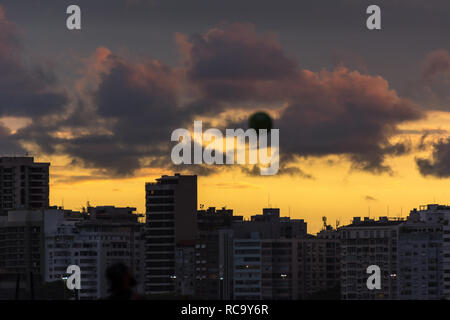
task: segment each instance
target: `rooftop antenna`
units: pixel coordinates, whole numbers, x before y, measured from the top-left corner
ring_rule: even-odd
[[[289,219],[291,216],[290,206],[288,207]]]
[[[326,216],[324,216],[322,217],[323,225],[323,230],[326,230],[327,228],[327,220]]]
[[[336,219],[336,231],[340,225],[340,219]]]

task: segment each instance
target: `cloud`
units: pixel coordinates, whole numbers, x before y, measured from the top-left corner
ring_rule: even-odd
[[[182,54],[189,80],[198,85],[203,98],[208,99],[210,103],[217,102],[242,102],[246,100],[254,101],[273,100],[269,93],[275,93],[278,81],[287,81],[296,75],[297,63],[286,55],[277,39],[274,33],[258,34],[253,24],[247,23],[232,23],[211,29],[203,35],[197,34],[189,36],[177,34],[176,40]]]
[[[210,184],[221,189],[259,189],[261,188],[256,185],[248,184],[246,183],[235,182],[231,183],[220,183]]]
[[[433,51],[427,54],[425,58],[423,66],[422,75],[423,79],[429,80],[436,76],[440,74],[450,73],[450,56],[448,51],[444,49]]]
[[[237,81],[248,80],[256,80],[261,81],[282,79],[292,74],[296,67],[295,62],[291,59],[287,58],[275,34],[270,33],[261,35],[256,33],[254,25],[247,23],[224,24],[221,28],[214,28],[202,35],[196,33],[188,38],[178,34],[177,39],[180,46],[184,49],[189,66],[188,71],[189,77],[195,81],[210,80],[233,80]]]
[[[58,112],[62,109],[67,102],[66,96],[54,89],[54,78],[50,71],[37,67],[32,70],[26,68],[21,60],[21,56],[22,50],[15,25],[7,19],[4,9],[0,5],[0,117],[5,116],[17,116],[38,117]]]
[[[39,67],[35,67],[31,70],[26,69],[21,59],[22,49],[17,30],[15,25],[6,18],[5,10],[0,5],[0,118],[17,117],[21,117],[25,119],[42,117],[49,115],[62,109],[67,100],[65,96],[55,90],[50,88],[54,83],[54,77],[51,76],[51,72],[43,69]],[[27,151],[21,146],[18,136],[2,124],[0,124],[0,149],[2,154],[23,154]]]
[[[16,140],[14,136],[8,128],[6,128],[0,121],[0,156],[3,155],[16,155],[23,154],[26,152]]]
[[[386,80],[382,78],[363,75],[356,71],[352,72],[342,66],[332,72],[324,71],[318,74],[305,71],[297,90],[292,95],[290,103],[277,122],[280,129],[280,136],[283,152],[287,152],[301,156],[322,156],[332,154],[348,155],[354,168],[377,173],[391,171],[384,163],[386,155],[400,155],[408,151],[407,145],[402,143],[393,145],[388,141],[397,131],[397,125],[405,121],[420,119],[423,115],[420,109],[411,102],[398,97],[395,91],[390,89]]]
[[[70,156],[75,164],[97,169],[103,174],[126,176],[141,168],[152,167],[208,174],[223,170],[223,166],[174,166],[170,160],[171,132],[177,128],[189,128],[194,120],[208,116],[216,117],[221,111],[234,112],[244,109],[248,111],[267,108],[278,113],[274,126],[280,129],[281,173],[313,178],[295,165],[297,157],[340,155],[349,158],[353,169],[375,173],[392,172],[385,162],[386,157],[402,155],[410,150],[407,143],[390,144],[390,138],[398,132],[397,125],[405,121],[420,119],[424,114],[413,102],[400,98],[383,77],[365,75],[342,67],[329,71],[314,72],[301,68],[300,64],[285,53],[275,34],[269,33],[259,34],[250,23],[222,24],[202,34],[187,35],[177,34],[176,39],[180,49],[182,65],[171,67],[151,58],[137,61],[124,58],[105,48],[99,48],[87,62],[82,77],[78,80],[71,107],[67,113],[50,122],[38,118],[29,126],[18,131],[18,138],[38,145],[47,154],[62,154]],[[224,126],[245,128],[247,123],[228,120]],[[243,168],[249,175],[257,169]]]
[[[440,49],[429,52],[423,59],[420,72],[420,77],[409,84],[408,95],[426,107],[434,109],[448,110],[450,107],[450,55],[447,49]]]
[[[103,48],[98,50],[88,66],[97,72],[88,74],[79,84],[80,103],[67,118],[60,119],[59,122],[50,125],[42,122],[20,131],[22,137],[32,140],[49,152],[66,154],[73,158],[73,163],[82,165],[89,168],[98,168],[116,175],[128,175],[142,167],[141,163],[145,157],[165,157],[166,161],[170,162],[170,132],[189,119],[185,112],[179,108],[176,91],[177,81],[172,69],[156,61],[151,60],[140,63],[133,63],[108,52]],[[66,127],[74,134],[71,138],[60,137],[56,134]]]
[[[447,49],[440,49],[429,53],[426,57],[424,61],[422,72],[423,91],[424,91],[426,97],[430,100],[434,107],[442,108],[446,109],[450,108],[450,55]]]
[[[369,195],[367,195],[363,198],[367,201],[378,201],[378,199]]]
[[[446,178],[450,177],[450,138],[445,139],[441,139],[432,145],[433,150],[432,154],[431,159],[423,158],[417,158],[416,162],[420,172],[424,176],[433,176],[439,178]]]
[[[386,156],[396,156],[409,152],[408,143],[391,144],[388,139],[398,132],[397,125],[403,122],[420,119],[423,115],[421,109],[410,101],[400,98],[394,90],[390,89],[388,83],[385,79],[362,74],[340,66],[333,71],[324,71],[316,73],[301,68],[297,62],[289,58],[273,34],[258,35],[252,24],[226,24],[211,30],[202,35],[187,36],[177,35],[177,41],[183,53],[189,79],[197,85],[204,98],[211,102],[210,110],[219,110],[225,105],[229,108],[231,103],[244,107],[275,105],[287,105],[275,124],[280,128],[281,147],[286,156],[323,156],[333,154],[346,155],[352,162],[352,169],[369,171],[374,173],[391,172],[390,168],[384,164]],[[243,127],[244,122],[231,124],[232,127]]]

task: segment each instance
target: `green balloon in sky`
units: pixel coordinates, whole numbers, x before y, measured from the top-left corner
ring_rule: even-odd
[[[255,129],[258,132],[259,129],[267,129],[269,132],[271,128],[272,130],[272,125],[273,125],[271,117],[265,112],[256,112],[251,116],[249,117],[248,124],[249,128]]]

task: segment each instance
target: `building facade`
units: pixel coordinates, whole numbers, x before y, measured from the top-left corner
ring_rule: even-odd
[[[398,250],[398,299],[407,300],[440,300],[443,296],[443,257],[442,253],[443,243],[443,234],[441,225],[433,222],[420,221],[413,216],[408,218],[408,221],[400,225],[399,229]]]
[[[397,257],[397,250],[399,227],[402,221],[398,220],[390,220],[386,217],[381,217],[379,220],[354,218],[352,224],[340,228],[340,245],[341,299],[348,300],[391,299],[397,299],[398,286],[397,279],[398,270]],[[367,268],[372,265],[380,266],[381,272],[381,289],[373,290],[369,290],[367,286],[367,279],[371,275],[367,273]]]
[[[29,210],[10,210],[6,216],[0,216],[0,273],[15,279],[24,286],[20,296],[31,299],[39,297],[35,294],[38,290],[39,284],[43,281],[44,271],[44,252],[43,219],[44,215],[42,210],[35,211]]]
[[[138,216],[134,214],[135,208],[118,208],[111,206],[104,206],[100,207],[89,207],[87,213],[79,213],[61,209],[53,210],[46,210],[44,217],[45,242],[44,277],[46,282],[58,281],[65,278],[67,267],[71,265],[79,265],[81,273],[81,288],[78,293],[79,298],[85,300],[104,298],[110,294],[108,282],[106,278],[106,269],[116,263],[123,263],[128,266],[136,279],[138,285],[134,288],[137,293],[144,293],[144,270],[145,244],[143,234],[143,224],[138,222]]]
[[[438,286],[435,286],[430,274],[426,274],[430,279],[432,286],[429,288],[431,292],[431,296],[434,296],[434,292],[442,290],[440,299],[450,299],[450,206],[435,204],[429,204],[418,207],[420,208],[411,210],[410,215],[413,221],[417,222],[418,221],[422,222],[425,228],[435,228],[437,224],[441,228],[435,235],[431,236],[430,245],[437,246],[441,245],[440,252],[439,262],[441,265],[441,269],[438,268],[437,273],[442,272]],[[434,251],[433,247],[430,247],[431,252],[430,267],[430,273],[433,273],[433,263]],[[439,238],[440,244],[437,243],[436,235]]]
[[[176,174],[173,176],[163,176],[152,183],[146,183],[146,271],[145,290],[147,294],[167,294],[176,293],[176,280],[176,250],[177,244],[188,242],[194,242],[197,235],[197,176],[191,176]]]
[[[35,162],[33,157],[0,157],[0,215],[6,215],[8,211],[16,209],[37,209],[48,208],[49,204],[49,163],[43,163]]]
[[[262,252],[261,240],[258,233],[251,233],[248,238],[244,238],[234,239],[233,244],[233,262],[233,299],[240,300],[258,300],[262,299],[262,256],[261,258]]]
[[[224,208],[218,209],[211,207],[205,210],[201,210],[197,211],[198,231],[195,247],[195,296],[204,299],[223,299],[224,295],[225,286],[230,280],[230,274],[224,275],[224,265],[233,258],[228,256],[221,259],[221,250],[226,250],[226,248],[221,248],[221,230],[229,230],[234,222],[243,220],[243,216],[233,216],[233,210]]]
[[[297,280],[298,282],[296,299],[336,299],[340,297],[340,242],[338,232],[330,226],[326,226],[326,229],[322,230],[315,236],[310,236],[302,240],[298,240],[296,244],[297,256]]]

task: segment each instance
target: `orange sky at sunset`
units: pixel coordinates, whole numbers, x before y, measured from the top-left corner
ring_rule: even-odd
[[[225,206],[234,209],[235,214],[247,216],[261,212],[261,208],[269,206],[280,207],[282,215],[305,219],[310,233],[318,232],[322,225],[322,216],[327,216],[328,223],[334,225],[337,218],[342,226],[347,224],[353,216],[367,216],[370,211],[372,217],[385,216],[389,210],[389,216],[406,216],[412,208],[431,202],[447,203],[450,196],[448,180],[421,176],[413,159],[418,156],[429,157],[429,151],[417,152],[387,160],[394,171],[393,175],[385,174],[377,175],[351,170],[349,162],[335,156],[301,159],[298,165],[306,172],[314,177],[310,179],[295,176],[251,177],[245,175],[238,168],[207,177],[198,176],[198,204],[220,207]],[[145,183],[153,180],[163,174],[172,173],[157,169],[141,169],[135,177],[120,179],[95,179],[96,174],[89,170],[67,165],[68,160],[63,157],[44,158],[38,157],[39,161],[51,161],[51,185],[50,204],[55,205],[63,205],[67,209],[80,210],[89,200],[92,205],[136,206],[139,212],[145,212]],[[401,130],[429,130],[433,129],[450,130],[450,112],[428,112],[428,119],[402,125]],[[408,133],[395,137],[399,139],[410,139],[413,147],[417,145],[421,135]],[[431,134],[427,139],[434,140],[438,138],[439,134]]]

